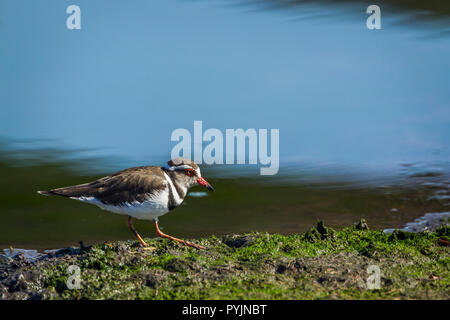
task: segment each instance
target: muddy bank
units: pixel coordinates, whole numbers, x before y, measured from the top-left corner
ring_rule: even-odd
[[[30,258],[19,252],[9,257],[0,257],[0,299],[322,299],[450,299],[450,229],[447,223],[433,231],[414,233],[396,230],[389,234],[379,230],[370,230],[364,219],[354,225],[339,231],[328,228],[320,222],[308,232],[286,236],[276,234],[256,233],[199,239],[195,241],[209,248],[204,252],[162,239],[145,239],[152,246],[152,250],[143,250],[136,241],[123,241],[55,250]]]

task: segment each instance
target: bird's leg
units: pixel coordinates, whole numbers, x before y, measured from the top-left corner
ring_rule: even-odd
[[[140,242],[144,249],[148,248],[148,246],[144,240],[141,237],[136,230],[132,222],[132,218],[133,217],[129,216],[128,221],[128,225],[131,230]]]
[[[205,250],[206,248],[200,245],[195,244],[191,242],[176,238],[169,235],[164,234],[159,228],[157,219],[155,222],[156,232],[158,236],[179,242],[191,247],[195,247],[193,248]]]

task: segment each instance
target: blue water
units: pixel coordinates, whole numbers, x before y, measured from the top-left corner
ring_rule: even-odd
[[[201,120],[206,128],[275,128],[280,129],[281,174],[291,168],[335,171],[342,167],[376,176],[399,171],[404,163],[447,170],[449,161],[450,121],[450,92],[449,88],[450,54],[450,37],[431,37],[437,30],[402,26],[393,13],[382,11],[382,30],[367,30],[365,6],[345,10],[327,6],[305,5],[294,14],[281,10],[255,10],[251,7],[229,6],[220,1],[184,1],[166,0],[144,1],[77,1],[82,13],[82,30],[66,29],[66,8],[74,1],[31,1],[26,3],[4,0],[0,5],[0,137],[13,142],[15,148],[65,148],[83,150],[80,155],[106,158],[104,164],[115,168],[158,162],[169,157],[174,143],[170,141],[171,132],[178,128],[193,129],[193,120]]]

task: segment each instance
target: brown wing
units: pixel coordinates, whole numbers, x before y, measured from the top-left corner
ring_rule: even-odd
[[[145,167],[138,167],[126,169],[109,176],[104,177],[92,182],[78,185],[54,189],[49,191],[38,191],[38,193],[45,195],[58,195],[68,197],[93,197],[107,204],[118,205],[127,202],[139,201],[140,202],[144,201],[149,193],[153,193],[162,190],[167,187],[163,172],[160,167],[152,166]]]

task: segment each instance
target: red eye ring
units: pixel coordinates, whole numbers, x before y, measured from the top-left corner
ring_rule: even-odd
[[[194,172],[194,170],[192,169],[186,169],[185,172],[186,175],[190,177],[193,176]]]

